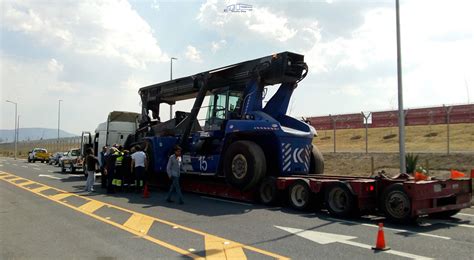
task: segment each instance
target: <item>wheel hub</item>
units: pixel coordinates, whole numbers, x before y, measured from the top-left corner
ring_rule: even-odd
[[[408,208],[409,203],[403,194],[396,192],[398,193],[393,193],[390,197],[388,201],[388,205],[387,209],[390,213],[391,215],[396,216],[400,218],[402,218],[407,214],[409,207]]]
[[[246,176],[248,168],[248,163],[245,157],[241,154],[238,154],[233,158],[232,163],[232,173],[236,179],[242,179]]]
[[[342,212],[346,209],[348,201],[347,195],[343,190],[339,188],[335,188],[330,192],[329,197],[331,198],[329,201],[330,205],[331,203],[331,208],[335,211]]]
[[[304,205],[306,202],[306,191],[304,187],[300,185],[299,185],[297,186],[296,186],[292,189],[291,198],[294,204],[295,205],[299,207],[304,206]]]

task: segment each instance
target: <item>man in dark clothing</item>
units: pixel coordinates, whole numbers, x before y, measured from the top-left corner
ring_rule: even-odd
[[[122,187],[125,191],[125,187],[130,188],[131,184],[131,178],[132,180],[131,168],[132,160],[130,154],[128,150],[124,150],[123,153],[123,157],[122,162],[121,173]]]
[[[116,159],[118,155],[118,151],[115,147],[111,147],[109,151],[109,155],[107,157],[106,161],[107,189],[107,193],[114,193],[115,191],[114,185],[112,183],[114,179],[115,175],[115,171],[116,167],[115,168]]]
[[[107,186],[107,179],[105,173],[105,169],[107,153],[107,146],[103,146],[102,151],[98,153],[100,154],[98,155],[101,177],[101,186],[102,188],[106,188]]]
[[[95,174],[97,167],[98,161],[96,157],[94,156],[92,148],[90,148],[86,150],[86,166],[87,178],[85,190],[89,192],[93,192],[94,190],[93,186],[95,181]]]

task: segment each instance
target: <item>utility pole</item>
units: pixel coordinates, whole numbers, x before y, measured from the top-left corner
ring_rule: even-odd
[[[174,79],[173,78],[173,60],[177,60],[177,58],[173,57],[171,57],[170,62],[170,80]],[[174,105],[170,104],[170,121],[173,117],[173,106]]]
[[[399,0],[396,0],[396,24],[397,46],[397,70],[398,76],[397,74],[398,82],[398,102],[399,118],[398,122],[399,126],[399,142],[400,164],[400,173],[406,173],[406,169],[405,146],[405,115],[403,107],[403,98],[402,75],[402,68],[401,51],[400,28]]]
[[[365,131],[365,145],[366,155],[368,152],[368,120],[371,115],[371,113],[370,111],[367,115],[363,112],[361,112],[362,116],[364,117]]]
[[[59,152],[59,148],[60,134],[60,114],[61,102],[64,100],[58,100],[58,124],[57,139],[58,150]]]
[[[17,103],[9,100],[6,100],[6,102],[11,103],[15,105],[15,121],[14,138],[14,158],[16,161],[17,157],[17,150],[18,132],[18,125],[17,108]]]

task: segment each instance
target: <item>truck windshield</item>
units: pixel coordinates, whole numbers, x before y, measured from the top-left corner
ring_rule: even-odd
[[[72,150],[71,152],[71,156],[79,156],[80,155],[80,151],[78,150]]]

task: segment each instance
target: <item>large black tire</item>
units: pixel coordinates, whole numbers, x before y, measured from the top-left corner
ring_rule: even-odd
[[[71,163],[70,166],[70,171],[73,175],[75,173],[75,169],[74,164]]]
[[[66,173],[66,169],[63,163],[61,163],[61,171],[62,173]]]
[[[328,187],[325,192],[325,204],[327,209],[331,215],[338,217],[348,217],[352,216],[355,212],[357,208],[355,204],[355,197],[352,193],[347,184],[340,182],[336,182]]]
[[[431,218],[438,218],[442,219],[449,218],[457,214],[462,210],[459,209],[457,210],[450,210],[441,212],[433,213],[428,216]]]
[[[264,153],[260,146],[250,141],[237,141],[229,146],[224,158],[224,172],[228,183],[234,187],[243,190],[247,190],[252,188],[266,175],[266,161]]]
[[[260,183],[259,190],[259,198],[262,203],[266,205],[273,205],[277,203],[278,199],[278,190],[276,185],[276,181],[275,177],[267,177]]]
[[[306,182],[301,180],[297,180],[291,184],[288,190],[288,194],[289,198],[288,200],[291,207],[298,210],[307,210],[311,204],[311,192],[310,188]]]
[[[310,162],[309,173],[312,174],[323,174],[324,172],[324,159],[322,154],[319,150],[315,145],[313,145],[310,157]]]
[[[385,215],[388,219],[394,222],[408,222],[411,218],[411,202],[409,197],[403,188],[403,184],[399,183],[395,183],[387,187],[383,193],[381,203],[381,208]]]

